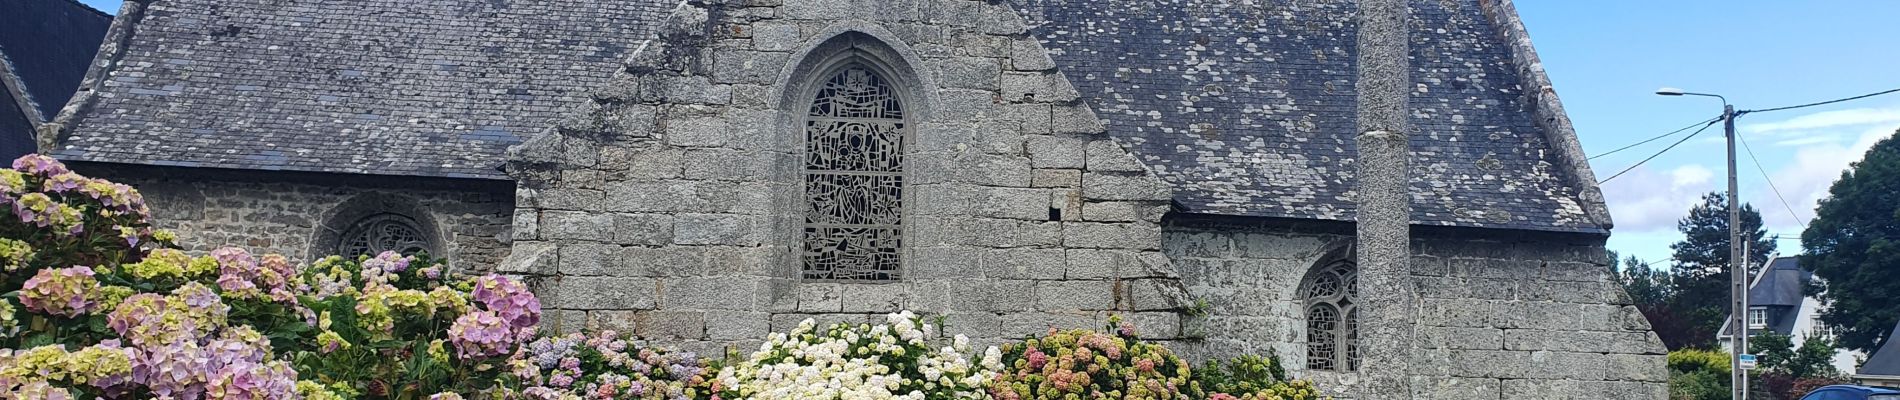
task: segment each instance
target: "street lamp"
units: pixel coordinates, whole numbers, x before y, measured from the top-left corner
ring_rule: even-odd
[[[1736,113],[1725,97],[1714,94],[1688,92],[1678,88],[1664,87],[1657,90],[1656,94],[1666,96],[1695,96],[1714,97],[1722,100],[1724,109],[1722,117],[1725,127],[1727,146],[1728,188],[1728,206],[1730,238],[1731,308],[1728,325],[1734,329],[1731,344],[1731,371],[1732,399],[1746,399],[1746,374],[1741,367],[1740,355],[1746,353],[1748,333],[1745,323],[1746,303],[1746,262],[1743,247],[1740,219],[1735,147],[1736,139],[1734,120]]]

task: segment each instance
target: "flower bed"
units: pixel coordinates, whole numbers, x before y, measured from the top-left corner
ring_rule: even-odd
[[[284,257],[228,248],[195,257],[173,247],[174,234],[153,228],[141,196],[128,186],[77,175],[50,158],[29,154],[0,171],[0,205],[12,218],[0,218],[0,301],[0,398],[347,399],[495,398],[556,399],[1032,399],[1061,398],[1186,399],[1315,399],[1309,383],[1288,380],[1270,358],[1244,358],[1195,370],[1162,346],[1140,341],[1126,325],[1102,333],[1083,330],[1057,331],[1000,348],[973,349],[964,337],[941,338],[935,326],[908,312],[889,315],[882,324],[818,326],[809,319],[790,332],[774,333],[750,356],[715,360],[653,347],[610,331],[537,338],[541,303],[523,284],[495,275],[459,276],[438,259],[389,253],[350,259],[329,256],[302,267]]]

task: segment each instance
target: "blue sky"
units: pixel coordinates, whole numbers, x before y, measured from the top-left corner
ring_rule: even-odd
[[[1595,155],[1719,114],[1720,104],[1712,98],[1663,97],[1650,94],[1661,85],[1724,95],[1743,109],[1765,108],[1837,98],[1900,87],[1900,50],[1893,38],[1900,38],[1900,1],[1866,0],[1807,2],[1756,0],[1598,0],[1519,0],[1517,6],[1588,153]],[[1900,128],[1900,94],[1830,106],[1745,116],[1738,126],[1799,219],[1811,219],[1813,206],[1840,171],[1858,159],[1872,142]],[[1723,150],[1719,126],[1603,187],[1617,225],[1609,247],[1654,262],[1668,258],[1668,244],[1680,239],[1673,225],[1702,194],[1723,187]],[[1745,158],[1740,162],[1743,200],[1761,209],[1772,233],[1796,237],[1803,228],[1769,189],[1755,165]],[[1592,161],[1599,179],[1606,178],[1667,145],[1666,140]],[[81,0],[97,8],[115,13],[120,0]],[[1797,241],[1781,240],[1783,254],[1795,253]]]
[[[1720,114],[1720,102],[1711,98],[1657,96],[1650,93],[1662,85],[1725,95],[1740,109],[1758,109],[1845,97],[1900,87],[1899,23],[1900,2],[1875,0],[1814,2],[1750,1],[1519,0],[1516,4],[1589,155],[1604,152]],[[1814,203],[1848,164],[1860,158],[1869,144],[1900,129],[1900,93],[1829,106],[1743,116],[1737,127],[1801,220],[1812,219]],[[1617,225],[1609,247],[1650,261],[1668,259],[1668,244],[1680,239],[1673,226],[1702,193],[1725,188],[1724,150],[1718,126],[1603,187]],[[1796,238],[1803,228],[1780,203],[1744,151],[1739,165],[1742,200],[1760,209],[1771,232]],[[1666,140],[1591,161],[1599,179],[1606,178],[1667,146]],[[1798,252],[1798,241],[1782,240],[1782,254]]]

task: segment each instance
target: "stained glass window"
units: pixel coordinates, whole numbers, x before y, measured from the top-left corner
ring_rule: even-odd
[[[348,257],[379,254],[385,251],[394,251],[407,255],[412,255],[428,250],[430,240],[411,218],[395,214],[382,214],[366,218],[353,225],[341,238],[339,254]]]
[[[1359,368],[1360,350],[1357,342],[1358,330],[1356,266],[1350,261],[1343,260],[1328,264],[1312,272],[1302,286],[1300,292],[1305,299],[1305,315],[1307,322],[1307,348],[1308,368],[1315,370],[1336,370],[1355,371]]]
[[[804,186],[808,204],[804,226],[803,278],[819,280],[898,280],[901,258],[904,143],[908,129],[900,102],[884,77],[861,65],[849,65],[829,76],[819,87],[805,122]]]

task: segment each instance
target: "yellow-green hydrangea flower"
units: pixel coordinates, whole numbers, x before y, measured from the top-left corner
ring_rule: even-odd
[[[21,269],[33,257],[33,249],[30,244],[23,241],[12,239],[0,238],[0,267],[7,271],[15,271]]]

